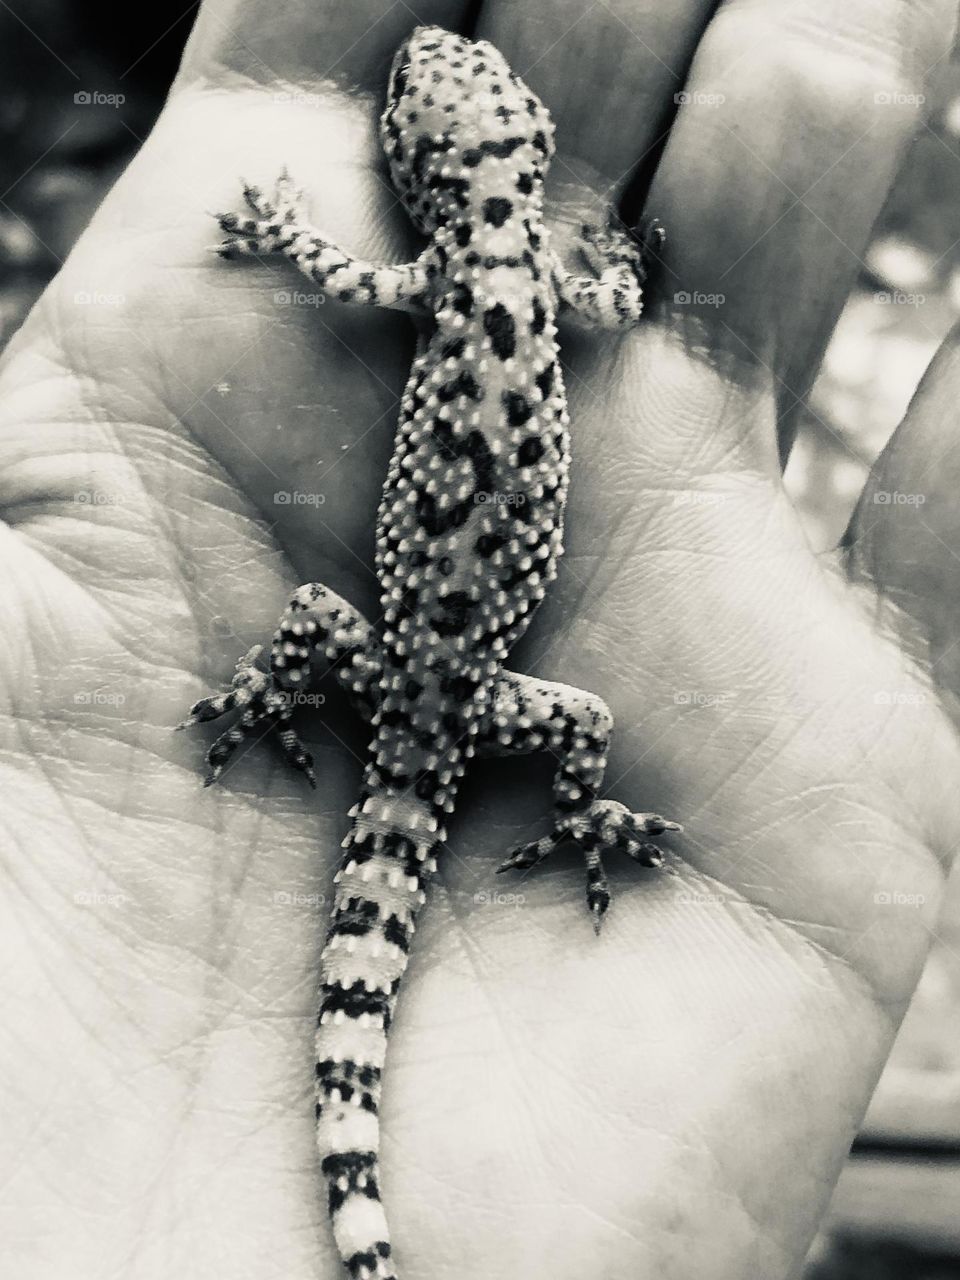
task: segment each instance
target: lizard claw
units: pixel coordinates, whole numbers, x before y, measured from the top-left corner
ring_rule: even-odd
[[[545,859],[553,850],[558,841],[557,837],[552,834],[535,841],[530,842],[521,846],[511,853],[496,870],[496,874],[500,874],[509,870],[518,869],[529,869]]]
[[[654,813],[633,813],[618,801],[596,800],[585,809],[560,818],[551,834],[523,845],[513,851],[497,870],[498,874],[507,870],[532,868],[547,858],[564,839],[571,839],[578,844],[583,852],[586,869],[588,907],[593,917],[594,928],[598,935],[611,898],[601,855],[605,851],[623,852],[644,867],[659,867],[663,862],[666,854],[647,836],[683,830],[681,824]]]
[[[208,773],[204,781],[206,787],[218,781],[227,765],[243,741],[265,723],[267,731],[276,727],[280,744],[288,763],[306,776],[312,787],[317,786],[312,757],[289,722],[292,710],[287,693],[277,686],[273,675],[256,665],[263,647],[257,644],[238,663],[229,691],[201,699],[193,705],[187,718],[175,727],[179,730],[215,719],[236,708],[243,707],[243,713],[238,721],[216,739],[207,752]]]

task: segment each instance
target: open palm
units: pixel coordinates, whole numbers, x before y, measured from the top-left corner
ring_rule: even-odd
[[[914,119],[908,96],[950,42],[950,4],[718,4],[487,0],[477,22],[555,112],[560,153],[554,167],[556,234],[632,183],[670,232],[650,319],[625,339],[569,334],[564,347],[576,452],[562,576],[513,665],[595,690],[618,716],[610,791],[630,805],[682,818],[672,875],[609,862],[615,899],[599,941],[591,928],[576,860],[559,858],[529,877],[493,878],[505,850],[544,828],[550,761],[495,762],[476,770],[424,915],[394,1030],[382,1113],[384,1196],[404,1277],[787,1276],[798,1268],[922,964],[946,857],[960,836],[952,714],[960,688],[956,493],[960,469],[948,435],[960,364],[946,351],[872,478],[843,555],[815,558],[780,487],[777,444],[809,382]],[[159,125],[6,355],[0,394],[4,561],[3,1122],[4,1234],[19,1277],[338,1277],[311,1130],[314,989],[331,879],[368,736],[326,681],[322,712],[301,717],[320,775],[315,796],[265,742],[230,766],[217,789],[199,786],[203,738],[170,733],[191,702],[271,630],[293,586],[319,578],[376,618],[373,519],[414,334],[406,318],[323,303],[287,266],[218,263],[209,211],[235,207],[240,175],[266,185],[285,163],[307,191],[315,223],[368,258],[409,257],[413,240],[386,182],[373,126],[390,54],[416,20],[456,27],[477,5],[425,0],[417,8],[297,0],[277,14],[256,0],[208,0]]]

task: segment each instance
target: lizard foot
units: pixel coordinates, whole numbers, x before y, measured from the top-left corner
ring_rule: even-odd
[[[295,187],[287,172],[283,170],[275,185],[273,195],[268,198],[259,188],[244,183],[243,194],[246,205],[255,218],[246,213],[229,212],[216,215],[217,223],[228,236],[217,248],[218,255],[227,259],[242,256],[257,256],[276,251],[281,245],[282,237],[289,226],[302,220],[303,208],[303,192]]]
[[[201,699],[192,706],[189,715],[176,729],[181,729],[216,719],[234,709],[243,708],[239,721],[214,741],[207,754],[209,772],[205,780],[207,786],[216,782],[241,743],[258,728],[277,728],[279,741],[288,762],[295,768],[306,775],[311,785],[316,786],[312,758],[289,723],[292,712],[289,695],[277,685],[273,676],[256,664],[263,646],[257,645],[239,660],[229,690]]]
[[[599,933],[603,918],[611,899],[601,857],[601,852],[616,851],[625,853],[643,866],[658,867],[665,861],[663,851],[646,837],[683,829],[681,825],[652,813],[633,813],[622,804],[611,800],[596,800],[587,808],[560,818],[551,834],[526,844],[513,851],[498,869],[498,873],[513,869],[528,869],[540,864],[564,839],[572,839],[583,851],[587,874],[587,904],[593,916],[595,930]]]

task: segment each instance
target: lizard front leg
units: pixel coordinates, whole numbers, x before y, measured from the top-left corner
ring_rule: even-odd
[[[426,258],[405,264],[378,265],[358,258],[342,249],[311,224],[306,214],[302,195],[284,171],[276,183],[272,198],[266,197],[257,187],[244,186],[244,197],[250,213],[220,213],[216,219],[227,237],[217,249],[219,255],[228,259],[243,256],[259,257],[278,252],[283,253],[310,279],[332,297],[345,302],[419,311],[425,309],[429,275]]]
[[[581,226],[577,249],[595,274],[587,276],[569,273],[558,262],[554,267],[554,280],[561,306],[574,313],[586,326],[613,329],[631,327],[639,322],[643,309],[643,286],[647,277],[651,258],[659,252],[665,240],[665,232],[658,220],[652,218],[636,236],[611,219],[606,227],[585,224]]]
[[[214,742],[207,754],[209,769],[206,785],[216,781],[242,741],[257,730],[275,728],[287,761],[315,783],[312,759],[289,722],[298,703],[307,698],[317,674],[313,660],[320,652],[357,709],[368,721],[376,708],[377,690],[382,668],[380,638],[363,616],[338,595],[319,583],[309,583],[297,589],[274,635],[268,672],[257,665],[262,646],[256,646],[239,662],[229,690],[197,701],[180,728],[215,719],[237,708],[242,708],[240,719]]]
[[[613,718],[605,703],[595,695],[567,685],[506,671],[496,680],[489,709],[478,736],[477,754],[489,756],[549,751],[560,759],[553,785],[554,821],[552,833],[515,849],[497,871],[531,868],[544,860],[564,839],[572,839],[583,850],[587,875],[587,900],[597,932],[611,900],[602,860],[603,851],[621,851],[646,867],[661,865],[664,854],[648,837],[683,828],[655,813],[633,813],[620,802],[599,798],[607,763]]]

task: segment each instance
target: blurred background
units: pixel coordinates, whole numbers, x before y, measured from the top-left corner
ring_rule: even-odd
[[[0,343],[14,332],[109,188],[149,130],[170,83],[197,7],[162,0],[146,8],[99,0],[32,0],[17,13],[0,3]],[[941,64],[927,92],[928,122],[920,128],[864,258],[860,278],[835,332],[788,468],[787,481],[815,549],[828,550],[841,536],[870,465],[893,431],[934,351],[960,314],[960,60]],[[804,1280],[960,1280],[960,880],[955,874],[923,978],[808,1263]],[[890,910],[914,909],[894,902]]]

